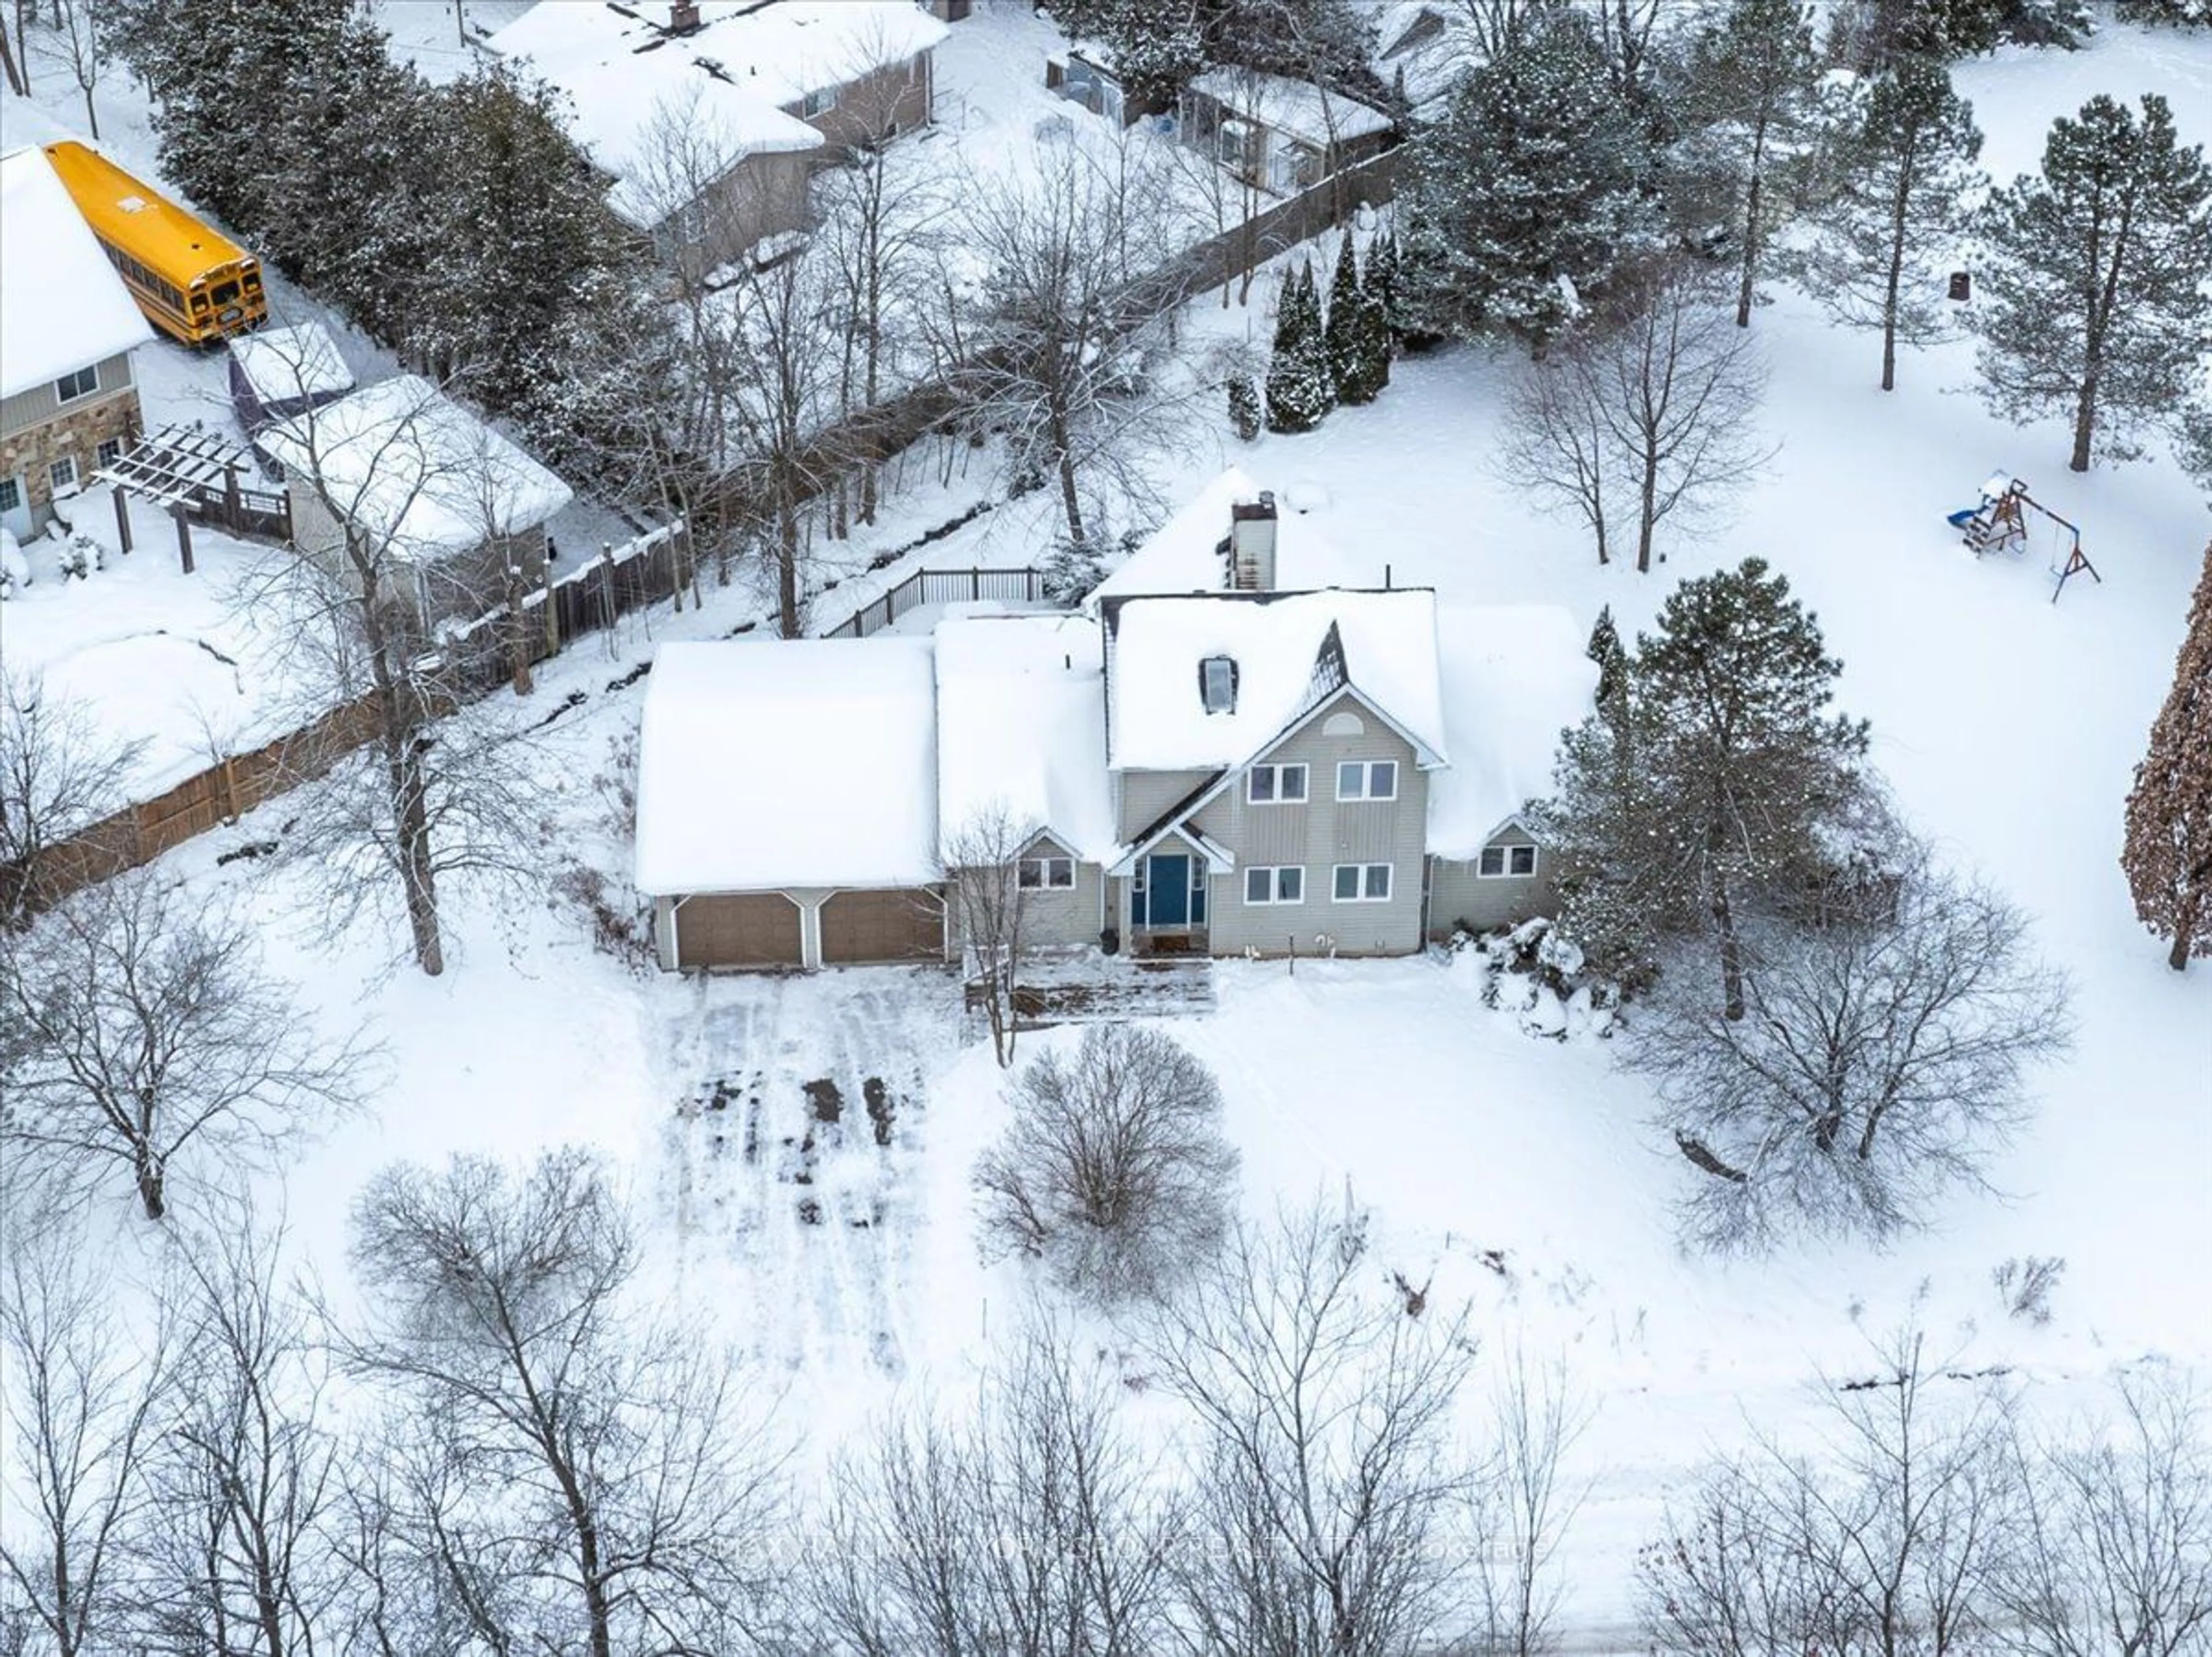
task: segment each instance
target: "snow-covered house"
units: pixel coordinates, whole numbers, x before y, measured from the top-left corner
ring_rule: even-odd
[[[904,0],[543,0],[489,38],[491,49],[520,61],[564,94],[573,136],[613,183],[610,204],[675,263],[702,274],[808,223],[808,179],[857,145],[880,143],[929,122],[933,108],[933,49],[947,33],[945,24]]]
[[[1184,93],[1179,130],[1184,143],[1209,153],[1240,179],[1272,194],[1289,197],[1379,153],[1391,143],[1395,124],[1389,113],[1317,83],[1229,64],[1196,76]]]
[[[143,427],[131,353],[152,338],[151,330],[45,155],[32,146],[0,155],[0,525],[26,539],[52,517],[52,501],[82,487],[95,469],[124,453]]]
[[[402,374],[270,424],[258,435],[257,445],[281,465],[290,496],[294,545],[344,580],[355,577],[347,543],[352,536],[381,561],[406,574],[411,599],[424,622],[472,618],[501,603],[510,567],[532,585],[544,577],[547,524],[574,499],[569,486],[471,412],[419,377]]]
[[[320,323],[310,322],[289,327],[267,329],[229,339],[228,379],[232,402],[242,428],[251,434],[274,422],[292,418],[342,398],[355,388],[355,379],[331,333]]]
[[[1072,948],[1104,942],[1139,953],[1403,955],[1464,925],[1484,928],[1548,909],[1551,873],[1519,813],[1547,786],[1558,733],[1588,712],[1596,675],[1572,618],[1553,608],[1439,606],[1430,589],[1284,581],[1359,570],[1234,472],[1166,525],[1076,616],[957,616],[928,640],[675,645],[664,649],[646,701],[638,801],[638,886],[653,898],[664,967],[797,965],[920,957],[952,944],[941,901],[968,830],[992,818],[1018,824],[1030,942]]]

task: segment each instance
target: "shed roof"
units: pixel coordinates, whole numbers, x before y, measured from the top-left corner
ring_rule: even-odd
[[[866,640],[679,642],[663,645],[656,655],[642,715],[636,810],[636,885],[649,896],[816,887],[906,887],[937,879],[936,728],[929,640],[885,635]]]
[[[228,349],[252,394],[265,406],[331,398],[352,390],[356,381],[329,330],[319,322],[309,322],[289,327],[269,328],[229,339]]]
[[[1226,64],[1195,76],[1190,85],[1237,114],[1323,149],[1330,144],[1388,131],[1395,125],[1390,115],[1340,92],[1327,90],[1314,82]]]
[[[319,409],[289,416],[264,429],[256,441],[297,478],[315,477],[343,514],[404,557],[428,560],[473,549],[491,537],[516,534],[550,520],[574,499],[569,486],[475,415],[419,376],[401,375],[362,389]]]
[[[128,350],[151,339],[151,330],[45,155],[34,147],[0,155],[0,397],[11,397]]]

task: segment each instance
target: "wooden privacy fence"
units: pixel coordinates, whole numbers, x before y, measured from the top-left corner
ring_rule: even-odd
[[[599,554],[556,574],[549,565],[544,586],[520,598],[522,640],[532,665],[547,659],[586,633],[611,628],[621,616],[673,597],[692,570],[688,526],[681,519],[618,546],[605,545]],[[501,609],[448,630],[445,637],[455,666],[465,683],[485,690],[506,680],[513,673],[514,615]]]
[[[911,610],[930,604],[982,601],[1035,603],[1043,599],[1042,576],[1036,569],[1024,568],[919,570],[860,610],[840,626],[819,635],[826,639],[861,639],[884,629]]]

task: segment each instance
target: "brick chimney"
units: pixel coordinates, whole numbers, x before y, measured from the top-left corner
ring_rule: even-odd
[[[1273,492],[1262,490],[1255,503],[1233,503],[1231,531],[1231,563],[1232,585],[1237,591],[1273,591],[1276,582],[1277,511]]]
[[[683,35],[696,32],[701,27],[701,13],[697,0],[671,0],[669,31],[672,34]]]

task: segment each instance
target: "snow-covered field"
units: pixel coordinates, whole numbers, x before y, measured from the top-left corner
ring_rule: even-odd
[[[1906,810],[1958,865],[1983,872],[2036,915],[2039,947],[2073,975],[2080,1035],[2071,1058],[2039,1078],[2040,1114],[1995,1171],[2000,1195],[1959,1199],[1937,1229],[1881,1253],[1826,1244],[1730,1264],[1678,1254],[1666,1211],[1680,1160],[1646,1126],[1647,1101],[1600,1041],[1541,1041],[1481,1002],[1465,962],[1218,963],[1214,1010],[1175,1029],[1222,1077],[1251,1213],[1318,1195],[1373,1207],[1377,1266],[1471,1306],[1489,1350],[1562,1357],[1595,1417],[1571,1471],[1590,1488],[1565,1557],[1582,1650],[1625,1648],[1630,1569],[1674,1476],[1756,1422],[1790,1432],[1815,1377],[1869,1366],[1871,1340],[1914,1314],[1942,1345],[2013,1369],[2033,1400],[2066,1410],[2094,1377],[2158,1357],[2212,1385],[2212,974],[2174,975],[2133,918],[2118,865],[2122,797],[2162,695],[2212,516],[2169,464],[2068,472],[2057,426],[2011,429],[1983,411],[1963,343],[1905,360],[1895,394],[1875,391],[1878,341],[1839,331],[1786,290],[1755,321],[1772,370],[1765,424],[1781,452],[1731,527],[1673,547],[1652,576],[1597,567],[1571,521],[1538,514],[1492,474],[1500,364],[1468,350],[1402,361],[1382,400],[1302,437],[1197,445],[1158,481],[1174,501],[1233,459],[1264,483],[1316,500],[1339,546],[1456,599],[1613,608],[1626,634],[1647,622],[1673,580],[1761,555],[1790,575],[1844,662],[1843,702],[1873,722],[1876,756]],[[282,804],[174,853],[165,872],[253,908],[275,963],[325,1014],[365,1018],[391,1049],[391,1074],[368,1112],[307,1150],[264,1195],[285,1207],[296,1255],[347,1306],[343,1214],[366,1174],[389,1159],[599,1145],[650,1217],[654,1274],[698,1321],[733,1343],[817,1457],[846,1441],[894,1397],[960,1390],[1025,1316],[1020,1272],[977,1260],[966,1183],[974,1153],[1000,1120],[1000,1077],[942,975],[900,968],[694,983],[638,974],[592,950],[588,918],[556,898],[504,919],[456,904],[457,963],[439,980],[385,969],[394,939],[335,951],[311,942],[300,873],[217,856],[276,829]],[[2212,143],[2212,39],[2112,28],[2080,54],[2007,52],[1961,67],[1999,177],[2034,163],[2048,120],[2096,90],[2166,92],[2187,138]],[[583,693],[547,733],[547,812],[577,856],[617,871],[627,863],[592,777],[636,720],[641,687],[616,688],[660,639],[726,634],[756,601],[735,595],[679,619],[655,614],[545,666],[536,695],[547,708]],[[2045,547],[1977,561],[1942,521],[2001,468],[2080,525],[2103,584],[2075,580],[2053,605]],[[188,593],[155,533],[125,574],[106,570],[65,597],[106,596],[117,628],[223,640],[215,568]],[[1024,501],[930,546],[927,561],[950,566],[1025,561],[1043,508]],[[2067,1260],[2047,1326],[2007,1318],[1990,1270],[2030,1253]],[[872,547],[893,546],[975,496],[933,485],[900,503]],[[87,643],[65,683],[113,707],[153,689],[100,673]],[[449,6],[387,4],[429,52]],[[1194,331],[1265,330],[1261,313],[1199,307]],[[121,1203],[109,1217],[124,1251],[146,1247]],[[840,589],[857,604],[894,571]]]

